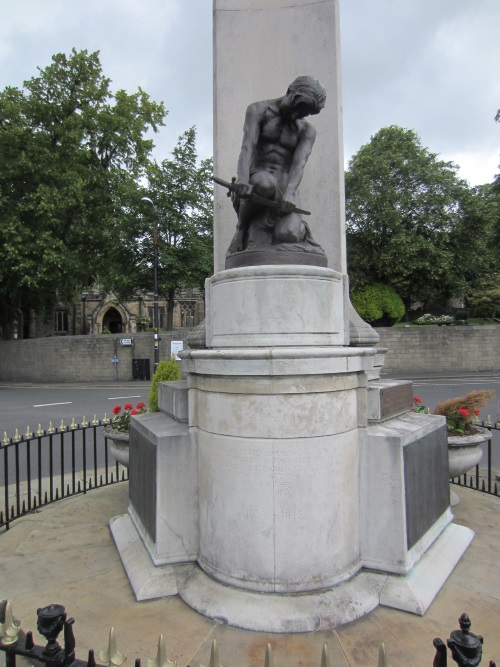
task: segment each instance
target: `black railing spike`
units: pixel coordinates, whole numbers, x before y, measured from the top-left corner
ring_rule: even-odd
[[[75,647],[76,643],[73,631],[73,625],[75,622],[75,618],[71,618],[64,622],[64,642],[65,664],[67,666],[72,665],[75,661]]]
[[[67,488],[66,493],[67,496],[71,495],[70,492],[70,488],[69,484],[67,484]]]
[[[89,490],[92,490],[93,486],[92,488],[92,478],[90,478],[89,481]]]
[[[473,481],[472,477],[473,476],[469,477],[469,487],[472,488],[473,488]]]
[[[29,651],[33,649],[34,646],[33,635],[32,631],[28,631],[26,634],[25,647],[25,649]]]
[[[20,512],[24,515],[26,513],[26,509],[25,500],[23,500],[22,505],[22,512]]]
[[[115,483],[114,482],[113,472],[111,472],[110,477],[111,484]]]
[[[2,526],[4,522],[3,517],[3,511],[0,511],[0,526]]]
[[[81,493],[81,483],[79,479],[78,484],[78,493]]]
[[[96,665],[94,653],[94,649],[90,649],[88,655],[87,667],[96,667]]]
[[[103,484],[103,481],[102,474],[100,476],[100,486],[104,485]]]
[[[135,663],[135,667],[141,667],[141,660],[140,658],[136,658]]]
[[[55,498],[56,501],[59,500],[59,491],[60,490],[56,489]]]
[[[481,487],[482,492],[485,492],[485,481],[483,478],[482,483],[482,489]]]
[[[11,519],[12,521],[15,517],[14,508],[14,506],[11,506]]]
[[[498,494],[497,482],[496,484],[495,482],[494,491],[494,495],[497,496]]]
[[[122,476],[121,480],[124,481],[125,481],[125,472],[126,471],[122,470]]]
[[[38,497],[34,496],[33,501],[33,509],[36,510],[37,508],[37,498]]]
[[[44,501],[45,506],[48,502],[48,498],[47,491],[45,491],[44,500]]]

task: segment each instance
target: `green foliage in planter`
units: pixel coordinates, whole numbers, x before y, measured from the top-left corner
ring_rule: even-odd
[[[158,383],[160,382],[177,381],[181,379],[180,366],[178,362],[172,356],[169,361],[160,361],[153,377],[148,398],[150,412],[158,412]]]
[[[351,292],[351,302],[358,313],[365,321],[370,323],[379,322],[384,325],[392,326],[396,323],[404,316],[405,310],[402,299],[396,293],[393,288],[388,285],[378,284],[373,284],[363,289]]]
[[[468,311],[464,309],[461,309],[456,311],[454,317],[456,321],[464,321],[468,320],[469,316]]]

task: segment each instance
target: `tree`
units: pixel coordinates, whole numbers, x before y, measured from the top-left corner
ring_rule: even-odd
[[[25,83],[23,89],[8,87],[0,93],[0,244],[2,248],[0,267],[0,321],[6,337],[10,337],[13,321],[18,320],[21,337],[23,316],[31,309],[41,312],[58,300],[70,302],[78,291],[93,284],[108,257],[109,240],[116,223],[125,213],[121,203],[137,188],[137,182],[144,173],[153,144],[146,134],[164,124],[165,111],[163,103],[154,103],[142,89],[131,95],[122,90],[112,94],[109,80],[103,75],[98,54],[73,50],[69,57],[63,54],[54,55],[51,64]]]
[[[476,316],[490,317],[492,321],[500,315],[500,274],[496,273],[484,280],[477,291],[470,295],[469,302],[475,309]]]
[[[154,230],[158,227],[158,281],[159,293],[168,301],[166,330],[173,328],[174,293],[181,287],[203,287],[205,279],[213,273],[213,210],[212,159],[207,159],[198,164],[196,148],[196,129],[192,127],[181,135],[170,159],[164,160],[160,163],[150,161],[147,171],[147,186],[133,194],[128,206],[128,216],[120,222],[121,228],[114,236],[114,261],[104,281],[104,286],[112,290],[120,299],[127,299],[140,292],[151,292],[153,285],[153,248]],[[152,200],[154,206],[150,206],[141,199],[146,196]]]
[[[346,177],[347,243],[351,284],[355,290],[375,282],[390,285],[403,300],[407,310],[413,300],[445,302],[452,296],[462,296],[471,289],[487,269],[486,234],[491,221],[483,192],[469,188],[466,182],[458,178],[455,165],[437,159],[436,155],[424,148],[415,132],[394,126],[381,129],[350,161]]]

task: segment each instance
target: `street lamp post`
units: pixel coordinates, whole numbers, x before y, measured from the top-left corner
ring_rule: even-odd
[[[155,205],[151,199],[147,197],[143,197],[141,200],[152,206],[155,216],[155,227],[153,233],[153,256],[154,278],[153,313],[154,343],[154,372],[157,368],[159,363],[159,320],[158,297],[158,242],[159,220]]]

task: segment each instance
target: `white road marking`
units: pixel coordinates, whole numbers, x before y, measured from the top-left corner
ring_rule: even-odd
[[[72,402],[57,402],[59,403],[43,404],[33,405],[34,408],[43,407],[48,407],[62,405],[72,404]]]
[[[136,398],[141,398],[141,396],[139,395],[136,395],[132,396],[126,396],[112,397],[108,397],[108,400],[120,400]]]

